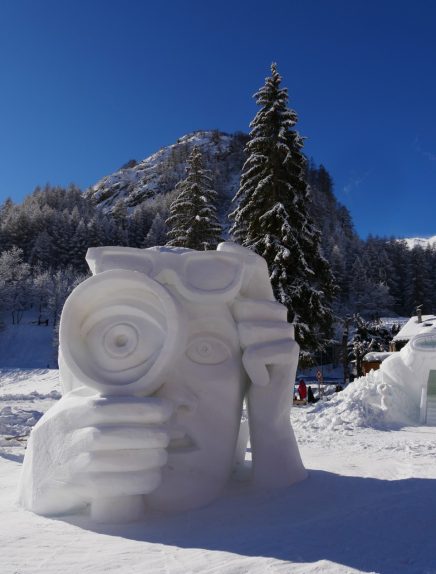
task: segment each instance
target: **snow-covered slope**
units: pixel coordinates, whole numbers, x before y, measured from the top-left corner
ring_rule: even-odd
[[[87,193],[93,197],[94,201],[104,209],[111,209],[119,202],[123,203],[128,207],[133,207],[153,198],[157,194],[164,194],[173,190],[177,182],[185,177],[186,161],[193,147],[198,146],[202,151],[207,169],[213,171],[215,187],[221,198],[233,198],[238,185],[240,173],[243,161],[243,149],[248,137],[243,134],[227,134],[217,131],[198,131],[184,136],[174,144],[162,149],[138,163],[130,162],[118,171],[103,178],[96,184],[90,188]]]
[[[329,401],[312,407],[293,408],[292,420],[304,462],[310,473],[309,479],[291,488],[268,492],[251,490],[244,482],[234,482],[217,502],[205,508],[168,516],[151,512],[144,522],[121,526],[92,524],[85,516],[44,518],[17,508],[14,498],[24,452],[23,443],[0,442],[0,538],[3,550],[0,565],[1,574],[77,574],[115,574],[244,574],[354,574],[358,573],[401,574],[426,574],[435,570],[434,552],[436,489],[436,429],[431,427],[408,427],[399,429],[387,419],[374,426],[364,408],[373,389],[368,381],[362,388],[358,380]],[[16,431],[26,431],[22,422],[27,414],[27,426],[54,402],[58,389],[56,371],[2,371],[0,377],[0,436],[12,432],[12,422],[16,421]],[[9,420],[8,427],[1,425],[5,418]],[[376,389],[373,404],[378,401]]]

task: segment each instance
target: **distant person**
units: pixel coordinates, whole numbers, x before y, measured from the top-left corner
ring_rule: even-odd
[[[315,398],[312,389],[310,385],[307,390],[307,402],[313,404],[319,401],[319,398]]]
[[[307,396],[307,388],[304,379],[301,379],[299,382],[298,391],[300,399],[301,400],[306,400]]]

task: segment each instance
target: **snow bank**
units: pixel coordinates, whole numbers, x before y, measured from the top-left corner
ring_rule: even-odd
[[[60,399],[58,370],[42,369],[2,369],[0,373],[0,447],[21,446],[16,437],[25,439],[46,410]]]
[[[390,429],[410,425],[417,425],[426,420],[428,384],[429,378],[436,370],[436,333],[433,331],[429,333],[416,335],[400,352],[392,353],[382,364],[377,372],[372,371],[365,377],[357,379],[342,392],[328,400],[322,401],[308,411],[307,420],[310,416],[311,428],[349,430],[359,427],[371,427],[377,429]]]
[[[300,425],[305,427],[306,433],[309,426],[312,431],[319,430],[333,430],[343,433],[347,433],[355,429],[368,427],[383,430],[391,430],[406,425],[414,424],[415,407],[410,402],[408,395],[401,385],[383,381],[382,371],[372,371],[365,377],[358,378],[343,391],[334,395],[306,409],[305,414],[300,421]]]
[[[32,428],[41,417],[43,413],[39,411],[16,408],[9,406],[0,408],[0,446],[16,446],[20,443],[16,439],[27,436],[30,432]]]

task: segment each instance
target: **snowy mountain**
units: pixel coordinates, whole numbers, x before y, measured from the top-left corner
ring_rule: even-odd
[[[123,204],[128,208],[132,208],[140,204],[146,203],[154,199],[157,195],[166,194],[174,190],[176,184],[185,177],[187,158],[195,145],[202,151],[206,167],[214,174],[214,184],[223,208],[227,207],[239,184],[240,171],[244,160],[244,147],[248,137],[243,133],[229,134],[216,131],[199,131],[183,136],[174,144],[164,148],[139,162],[132,160],[116,172],[103,178],[87,191],[87,195],[93,199],[95,203],[106,211],[110,211]]]

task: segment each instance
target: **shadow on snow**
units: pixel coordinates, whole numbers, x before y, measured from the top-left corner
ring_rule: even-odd
[[[246,556],[260,556],[298,563],[310,563],[326,560],[367,572],[377,571],[381,574],[420,573],[428,571],[428,567],[436,563],[432,550],[434,546],[436,495],[436,480],[412,479],[391,481],[338,475],[322,471],[311,471],[308,479],[290,488],[267,492],[251,489],[241,483],[233,485],[219,500],[205,508],[178,514],[168,515],[152,512],[142,522],[126,525],[95,525],[84,516],[64,517],[68,522],[92,531],[128,539],[185,548],[197,548],[212,551],[224,551]]]

